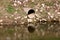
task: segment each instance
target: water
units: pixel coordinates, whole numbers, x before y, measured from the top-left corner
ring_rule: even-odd
[[[43,22],[45,23],[40,23],[32,24],[22,25],[18,25],[12,26],[14,25],[10,26],[0,26],[0,40],[60,40],[60,23],[54,22],[56,23],[51,23]]]

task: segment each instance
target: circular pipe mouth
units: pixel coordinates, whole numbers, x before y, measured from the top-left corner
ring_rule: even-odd
[[[29,15],[33,13],[34,13],[36,12],[32,9],[31,8],[28,12],[28,16]]]

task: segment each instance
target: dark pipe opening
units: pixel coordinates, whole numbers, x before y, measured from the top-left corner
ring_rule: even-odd
[[[32,9],[31,8],[28,12],[28,15],[36,12]]]
[[[28,26],[28,31],[31,33],[33,33],[35,30],[36,29],[32,26]]]

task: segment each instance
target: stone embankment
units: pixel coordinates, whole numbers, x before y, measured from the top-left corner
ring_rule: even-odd
[[[6,4],[2,3],[5,5],[0,6],[0,25],[15,25],[26,24],[30,23],[43,22],[60,22],[60,0],[55,1],[57,0],[24,0],[26,1],[22,0],[12,0],[11,2],[7,2],[10,4]],[[34,14],[30,14],[29,11],[31,9],[35,10],[34,11],[30,12]],[[5,7],[2,7],[3,6]],[[31,15],[28,15],[29,14]],[[29,19],[29,17],[30,17],[30,18]]]

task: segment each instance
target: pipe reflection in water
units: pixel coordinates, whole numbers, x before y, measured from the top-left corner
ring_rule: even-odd
[[[31,34],[32,33],[35,31],[35,26],[32,24],[28,24],[28,30]]]

